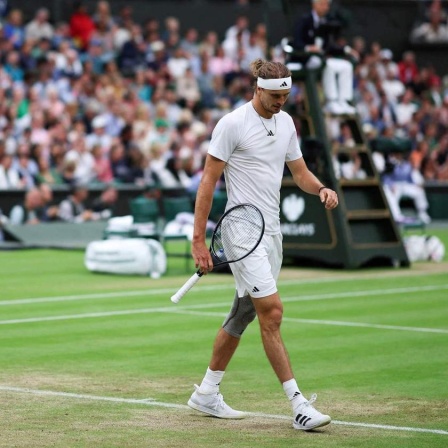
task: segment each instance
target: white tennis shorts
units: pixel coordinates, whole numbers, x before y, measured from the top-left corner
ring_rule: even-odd
[[[230,264],[231,269],[234,276],[238,296],[242,297],[248,294],[254,298],[259,298],[268,296],[277,292],[277,287],[276,283],[281,269],[283,253],[282,248],[282,234],[270,235],[265,234],[257,247],[252,254],[240,261]]]

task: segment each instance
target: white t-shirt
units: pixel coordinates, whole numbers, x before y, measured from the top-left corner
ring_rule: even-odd
[[[213,132],[208,153],[217,158],[227,163],[224,170],[228,199],[227,208],[243,203],[250,203],[257,206],[261,211],[265,220],[265,234],[280,234],[279,204],[280,200],[280,191],[285,162],[300,159],[302,155],[292,118],[286,113],[281,111],[270,119],[261,118],[254,109],[251,101],[225,116],[219,121]],[[267,136],[269,130],[275,135]]]

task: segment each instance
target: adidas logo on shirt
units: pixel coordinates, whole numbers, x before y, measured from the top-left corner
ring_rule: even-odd
[[[273,132],[270,130],[267,135],[268,136],[274,136]]]

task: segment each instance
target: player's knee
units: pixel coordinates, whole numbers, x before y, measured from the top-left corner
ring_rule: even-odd
[[[262,331],[268,331],[270,332],[277,331],[280,327],[282,320],[283,314],[283,310],[281,306],[276,306],[263,313],[259,318],[260,324]]]
[[[231,311],[224,322],[222,326],[225,331],[232,336],[240,338],[249,324],[254,320],[256,316],[256,312],[254,307],[250,300],[243,300],[246,298],[241,298],[233,307]]]

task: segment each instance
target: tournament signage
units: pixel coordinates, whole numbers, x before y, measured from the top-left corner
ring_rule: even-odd
[[[310,247],[310,245],[315,245],[321,249],[325,247],[330,248],[334,246],[336,237],[334,226],[331,216],[322,205],[319,200],[319,197],[303,193],[296,187],[283,187],[281,192],[280,215],[281,229],[283,236],[284,248],[295,248],[299,249],[303,246]]]

